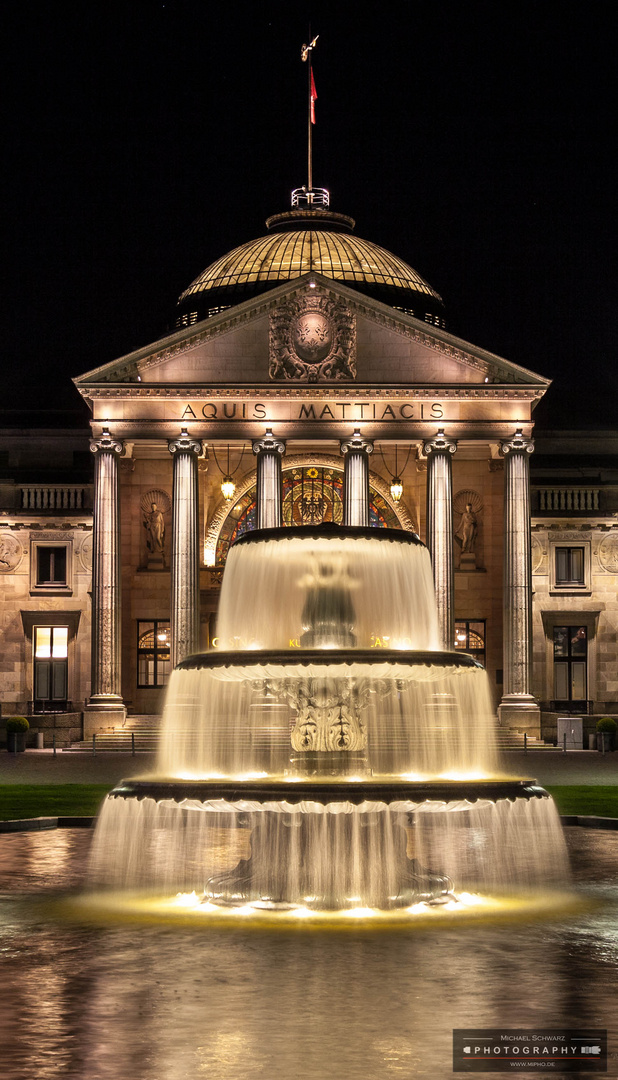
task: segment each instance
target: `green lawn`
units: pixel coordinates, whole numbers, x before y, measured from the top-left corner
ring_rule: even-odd
[[[89,784],[68,783],[64,784],[13,784],[0,787],[0,820],[5,820],[45,816],[89,816],[95,814],[101,802],[110,789],[110,784]],[[546,789],[555,799],[560,813],[564,815],[593,815],[605,817],[618,817],[618,786],[606,785],[546,785]]]
[[[554,797],[560,814],[565,815],[589,815],[614,818],[618,817],[618,786],[608,785],[544,785],[547,791]]]
[[[93,816],[112,785],[108,784],[90,784],[66,783],[64,784],[11,784],[0,787],[0,820],[22,819],[43,816]]]

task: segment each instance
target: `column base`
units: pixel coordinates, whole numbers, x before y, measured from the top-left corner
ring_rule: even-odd
[[[108,697],[101,695],[90,699],[85,707],[83,715],[83,736],[85,740],[95,734],[101,733],[115,727],[122,726],[126,720],[127,710],[120,697],[112,696]]]
[[[513,694],[504,696],[498,708],[498,721],[501,727],[508,730],[513,730],[539,738],[541,737],[541,712],[538,702],[530,695],[521,695]]]

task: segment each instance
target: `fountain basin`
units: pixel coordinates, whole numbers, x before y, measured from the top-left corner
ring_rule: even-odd
[[[421,804],[429,801],[433,803],[466,802],[472,804],[482,799],[494,803],[500,800],[531,799],[550,799],[549,795],[535,780],[514,778],[461,781],[447,781],[441,780],[412,782],[399,779],[341,780],[283,780],[277,782],[247,779],[235,782],[227,780],[187,780],[171,777],[122,780],[110,793],[108,798],[137,799],[170,800],[179,804],[187,800],[196,800],[202,803],[223,800],[230,804],[243,801],[268,805],[280,801],[294,806],[308,802],[324,805],[348,803],[356,807],[366,802],[377,802],[387,805],[404,801]]]

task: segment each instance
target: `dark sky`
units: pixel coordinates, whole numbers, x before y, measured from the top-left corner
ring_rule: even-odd
[[[306,69],[299,57],[310,26],[320,35],[314,66],[318,96],[313,182],[331,189],[331,206],[357,218],[357,234],[392,250],[416,268],[444,297],[450,331],[556,380],[538,415],[544,425],[614,425],[618,386],[615,357],[617,296],[615,262],[615,40],[611,5],[509,4],[383,3],[364,15],[350,3],[211,3],[201,0],[52,3],[6,0],[2,8],[4,208],[5,224],[3,409],[70,408],[80,404],[70,378],[157,338],[168,321],[178,295],[201,270],[231,248],[265,232],[264,217],[287,207],[291,188],[306,182]]]

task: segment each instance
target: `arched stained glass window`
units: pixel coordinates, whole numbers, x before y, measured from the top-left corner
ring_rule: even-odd
[[[343,523],[343,471],[330,467],[310,465],[284,470],[282,475],[283,497],[283,526],[311,525],[326,522]],[[241,497],[229,513],[223,525],[218,539],[216,553],[216,566],[225,564],[230,544],[245,532],[255,530],[257,521],[256,487],[252,486]],[[380,493],[370,486],[370,523],[371,527],[402,528],[396,515]]]

